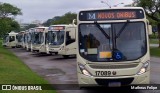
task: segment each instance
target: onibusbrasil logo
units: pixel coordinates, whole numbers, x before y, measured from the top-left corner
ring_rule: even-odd
[[[36,86],[26,85],[2,85],[2,90],[42,90],[42,87],[40,86],[34,85]]]

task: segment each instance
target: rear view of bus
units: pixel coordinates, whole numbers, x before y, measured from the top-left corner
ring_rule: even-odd
[[[83,10],[79,12],[78,19],[78,26],[77,43],[78,47],[77,54],[77,61],[78,81],[81,87],[94,85],[105,85],[109,87],[120,86],[134,84],[150,84],[150,59],[149,46],[148,35],[150,31],[150,26],[147,20],[143,9],[139,7],[133,7],[135,8],[130,7],[128,8],[126,7],[124,8],[99,9],[89,10]]]

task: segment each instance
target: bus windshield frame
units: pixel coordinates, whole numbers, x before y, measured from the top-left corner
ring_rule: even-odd
[[[48,31],[48,43],[51,45],[60,45],[64,43],[65,39],[65,31],[63,30],[58,30],[60,31],[54,30],[50,30],[52,31]],[[59,32],[59,36],[58,34]],[[53,35],[54,35],[54,36],[53,37]]]
[[[120,62],[137,60],[143,56],[147,53],[147,42],[146,31],[146,27],[144,21],[137,21],[135,22],[118,22],[110,23],[106,22],[102,23],[98,23],[106,33],[109,35],[110,39],[109,40],[106,36],[105,38],[105,34],[97,30],[100,30],[95,23],[83,23],[79,24],[78,28],[79,30],[78,43],[79,49],[79,53],[81,57],[92,62]],[[106,51],[98,50],[99,47],[94,45],[99,45],[97,44],[99,43],[94,41],[93,48],[90,44],[91,48],[87,50],[86,51],[87,47],[82,47],[84,44],[84,42],[82,41],[86,41],[89,39],[84,39],[85,34],[90,36],[93,35],[92,38],[93,39],[99,38],[100,46],[107,49],[108,47],[108,50]],[[140,52],[137,52],[138,56],[134,55],[134,54],[132,55],[123,51],[127,50],[127,46],[128,47],[128,51],[131,48],[136,48],[137,46],[137,50],[130,51],[129,52],[139,51]],[[131,36],[126,37],[125,34],[126,33],[130,31],[135,37],[131,38]],[[117,39],[117,35],[119,34],[120,29],[124,28],[122,27],[125,27],[121,33]],[[109,45],[107,46],[101,46],[102,41],[103,42],[107,42],[105,43]],[[108,53],[109,56],[105,58],[103,58],[103,55]],[[90,32],[85,28],[85,24],[86,25],[88,25]],[[107,25],[110,25],[110,28],[109,28],[102,27],[103,25],[107,27]],[[117,59],[117,55],[120,55],[121,59]],[[134,32],[136,31],[140,34],[140,32],[142,36],[139,35]],[[138,53],[140,53],[141,50],[144,53],[138,54]],[[82,33],[82,28],[84,26],[83,30],[84,29],[85,29]],[[83,40],[81,39],[82,35],[83,33]],[[84,55],[89,55],[90,57],[90,58],[86,56]],[[93,31],[96,30],[98,31],[98,33]],[[135,44],[142,44],[142,45],[141,46]],[[98,53],[97,54],[96,56],[92,56],[96,54],[94,53]],[[142,29],[143,31],[140,30],[135,30],[138,29]],[[93,38],[93,36],[95,37],[97,38]],[[131,41],[128,40],[132,40],[132,44]],[[88,52],[89,50],[90,52],[90,53]],[[139,27],[134,27],[137,26]],[[93,34],[96,33],[98,34]],[[126,39],[129,38],[131,39]],[[137,40],[135,39],[138,38]],[[126,45],[124,44],[127,43]],[[93,29],[92,27],[93,25]],[[144,37],[144,41],[143,39]],[[143,44],[141,43],[145,43]],[[135,58],[133,57],[135,56]],[[108,32],[107,30],[108,29]],[[141,40],[138,40],[139,39]],[[125,42],[122,42],[123,41]],[[85,45],[86,46],[86,43]],[[128,56],[129,55],[131,56]]]

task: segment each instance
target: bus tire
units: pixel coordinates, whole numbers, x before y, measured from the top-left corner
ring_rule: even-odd
[[[63,55],[64,58],[68,58],[70,56],[68,55]]]
[[[58,52],[55,52],[55,55],[58,55]]]

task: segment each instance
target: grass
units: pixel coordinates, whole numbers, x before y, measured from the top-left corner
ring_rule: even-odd
[[[150,39],[150,44],[159,44],[159,43],[158,39]]]
[[[41,77],[39,76],[26,66],[21,60],[8,50],[2,47],[2,45],[0,42],[0,84],[49,84],[48,82]],[[0,93],[56,93],[56,91],[54,90],[44,90],[40,91],[0,91]]]
[[[150,48],[150,52],[151,56],[160,57],[160,48]]]

